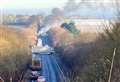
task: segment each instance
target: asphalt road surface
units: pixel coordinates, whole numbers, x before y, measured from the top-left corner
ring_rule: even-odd
[[[42,75],[46,78],[46,82],[66,82],[66,80],[64,76],[64,74],[61,69],[59,65],[58,66],[58,61],[56,59],[55,54],[51,55],[40,55],[40,57],[42,61]],[[51,39],[50,41],[51,36],[49,32],[48,31],[48,35],[46,36],[39,36],[38,39],[39,37],[42,41],[42,45],[44,46],[45,45],[51,46]],[[40,29],[39,30],[40,32]],[[39,41],[38,42],[39,44]]]
[[[42,73],[45,78],[46,78],[46,82],[66,82],[64,75],[61,69],[58,64],[56,59],[54,55],[41,55],[40,57],[42,60]]]

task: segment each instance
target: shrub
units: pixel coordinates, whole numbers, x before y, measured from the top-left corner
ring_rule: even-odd
[[[26,65],[30,59],[30,50],[29,45],[27,39],[23,36],[25,35],[22,35],[20,31],[14,28],[10,28],[6,26],[0,26],[0,76],[4,78],[3,79],[6,81],[4,82],[9,82],[9,81],[11,77],[14,81],[18,81],[21,78],[24,73],[25,68],[26,70]]]

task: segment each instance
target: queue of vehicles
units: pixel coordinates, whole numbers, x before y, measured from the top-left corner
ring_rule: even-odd
[[[46,82],[46,78],[42,75],[42,61],[40,57],[40,55],[50,55],[54,53],[55,53],[53,48],[52,48],[48,46],[40,47],[42,46],[36,46],[32,47],[32,61],[30,65],[29,64],[29,69],[27,71],[25,75],[25,78],[28,80],[24,82],[33,82],[31,81],[36,82]]]
[[[46,82],[46,80],[44,76],[42,76],[42,63],[41,59],[40,59],[38,54],[32,54],[32,63],[30,64],[28,69],[25,75],[25,77],[26,81],[24,82]]]

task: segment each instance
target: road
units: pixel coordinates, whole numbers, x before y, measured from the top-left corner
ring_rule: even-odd
[[[42,61],[42,75],[46,78],[46,82],[66,82],[64,74],[61,69],[56,58],[55,54],[49,55],[47,55],[43,54],[45,55],[40,55],[40,57]],[[52,46],[51,42],[52,44],[51,39],[51,34],[49,31],[46,36],[38,36],[38,39],[39,37],[42,41],[42,44],[43,46],[48,45],[48,46]],[[41,42],[38,41],[38,44],[41,43]]]
[[[43,55],[40,57],[42,60],[42,71],[43,75],[46,79],[46,82],[66,82],[65,79],[64,75],[61,69],[58,64],[56,59],[54,55]]]

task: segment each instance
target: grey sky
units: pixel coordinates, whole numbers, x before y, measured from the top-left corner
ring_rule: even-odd
[[[15,9],[15,8],[19,9],[28,8],[49,8],[52,7],[50,8],[57,7],[61,7],[65,5],[65,3],[69,0],[0,0],[0,7],[5,8],[11,8]],[[85,0],[88,2],[96,2],[96,4],[103,3],[109,3],[113,1],[114,0]],[[76,2],[80,2],[82,0],[75,0]]]
[[[46,12],[44,13],[50,13],[51,9],[56,8],[56,7],[59,8],[63,9],[62,8],[64,7],[68,0],[0,0],[0,8],[3,9],[3,13],[7,14],[5,13],[15,14],[19,13],[20,14],[31,14],[42,13]],[[111,3],[116,0],[85,0],[83,1],[90,2],[91,2],[94,7],[95,5],[97,9],[99,6],[99,9],[102,5],[102,7],[105,6],[109,7],[108,9],[107,7],[107,10],[111,8],[109,6],[113,5],[111,6],[113,6],[114,3]],[[80,14],[84,14],[88,13],[89,10],[89,12],[92,10],[85,9],[78,12],[82,13]],[[80,0],[74,0],[78,3],[82,1]],[[99,12],[103,12],[104,11],[99,11]],[[95,11],[97,10],[92,11],[95,12]],[[114,11],[109,11],[112,12]],[[96,13],[99,14],[98,12]],[[85,5],[84,3],[83,5]]]

